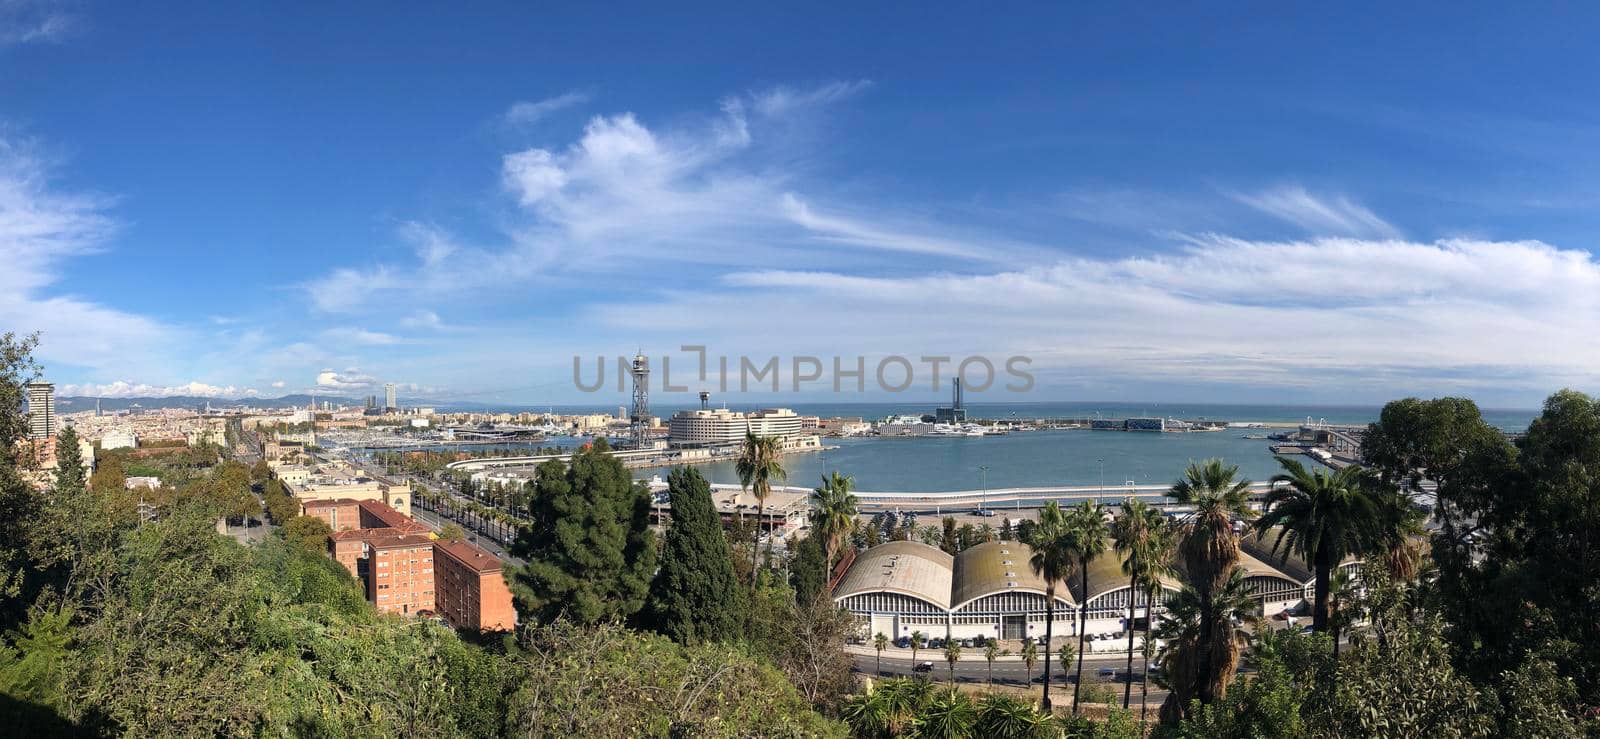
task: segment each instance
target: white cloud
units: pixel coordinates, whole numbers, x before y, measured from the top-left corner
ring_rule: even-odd
[[[101,371],[112,376],[125,372],[166,372],[170,361],[161,350],[180,340],[180,332],[153,319],[111,308],[70,295],[53,294],[64,261],[96,252],[115,230],[116,225],[106,214],[111,199],[93,195],[65,193],[53,187],[49,179],[51,164],[32,143],[0,138],[0,266],[0,325],[23,332],[40,331],[43,336],[36,354],[46,365],[67,364]]]
[[[429,310],[419,310],[400,320],[401,325],[408,328],[437,331],[445,330],[449,327],[445,324],[437,313]]]
[[[505,229],[508,243],[494,248],[460,244],[436,227],[406,223],[399,235],[418,247],[416,265],[381,264],[365,269],[342,268],[303,286],[319,310],[351,313],[385,302],[385,293],[409,290],[427,297],[483,295],[485,287],[521,286],[531,279],[572,273],[587,281],[595,274],[615,274],[619,260],[654,269],[716,265],[746,268],[777,262],[838,268],[855,261],[888,264],[904,255],[981,262],[1015,258],[1023,246],[979,234],[961,233],[937,222],[883,215],[884,209],[830,207],[828,196],[807,195],[800,186],[804,153],[785,149],[780,137],[764,143],[761,122],[746,119],[747,106],[772,113],[839,100],[867,87],[860,83],[836,83],[809,91],[782,90],[722,100],[718,114],[671,128],[652,128],[632,113],[594,116],[570,146],[529,148],[502,156],[501,185],[520,210]]]
[[[366,346],[386,346],[407,343],[407,340],[391,334],[352,327],[339,327],[325,330],[320,334],[325,340],[336,343],[348,343]]]
[[[58,392],[63,396],[85,396],[115,398],[140,397],[162,397],[185,396],[212,398],[239,398],[259,395],[259,391],[254,388],[230,386],[219,386],[196,382],[173,386],[160,386],[119,380],[109,383],[64,384]]]
[[[582,92],[569,92],[564,94],[537,101],[520,101],[513,104],[500,118],[504,124],[514,126],[529,126],[560,110],[586,103],[591,99],[592,95]]]
[[[369,389],[379,384],[377,379],[361,372],[355,368],[350,368],[343,372],[339,372],[332,369],[325,369],[318,373],[315,383],[317,387],[326,389],[343,390]]]
[[[62,9],[62,4],[48,0],[0,0],[0,46],[30,43],[57,42],[72,32],[77,24],[76,17]]]
[[[1258,210],[1298,226],[1313,234],[1387,238],[1400,238],[1399,230],[1363,206],[1344,197],[1321,198],[1314,196],[1299,186],[1284,186],[1252,194],[1233,193],[1236,200]]]
[[[838,81],[807,90],[799,90],[786,86],[781,86],[752,95],[754,108],[763,115],[778,116],[803,108],[829,104],[851,97],[869,88],[872,83],[868,79],[855,81]]]
[[[1175,254],[1143,258],[1073,259],[1035,268],[980,274],[930,274],[908,277],[869,277],[822,271],[769,270],[734,273],[723,279],[729,290],[681,294],[660,305],[609,307],[598,314],[605,324],[669,336],[693,316],[718,315],[720,345],[747,352],[980,353],[1032,355],[1037,369],[1138,381],[1231,383],[1283,388],[1345,388],[1369,394],[1395,382],[1426,388],[1537,392],[1600,380],[1600,345],[1582,339],[1600,334],[1600,262],[1589,252],[1559,249],[1543,243],[1451,240],[1429,243],[1332,238],[1293,242],[1258,242],[1210,236]]]
[[[270,386],[275,389],[282,389],[286,386],[286,382],[282,380],[278,380],[271,383],[270,382]]]

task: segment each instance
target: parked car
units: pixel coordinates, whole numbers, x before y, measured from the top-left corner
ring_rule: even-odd
[[[902,636],[894,641],[894,645],[898,648],[903,648],[901,649],[909,648],[910,644],[910,637]]]
[[[931,661],[923,661],[914,666],[913,670],[917,673],[922,673],[931,672],[934,667],[934,663]]]

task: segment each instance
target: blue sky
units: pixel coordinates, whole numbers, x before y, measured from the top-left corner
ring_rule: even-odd
[[[644,351],[688,365],[680,345],[705,344],[713,356],[866,356],[1030,356],[1037,384],[1025,399],[1371,403],[1406,394],[1467,394],[1493,406],[1529,406],[1562,385],[1592,390],[1600,357],[1600,264],[1592,255],[1600,212],[1600,62],[1592,51],[1600,16],[1581,5],[1385,4],[1302,10],[1261,2],[1232,8],[1015,6],[1002,13],[937,3],[856,8],[641,5],[603,9],[476,4],[470,13],[372,3],[328,9],[267,4],[145,4],[0,0],[0,259],[0,329],[45,332],[39,354],[53,380],[85,394],[268,394],[312,390],[361,396],[387,380],[415,397],[517,403],[616,402],[574,389],[571,358]],[[801,395],[835,401],[825,377]]]

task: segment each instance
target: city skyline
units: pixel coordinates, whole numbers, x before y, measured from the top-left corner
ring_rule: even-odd
[[[1464,394],[1491,408],[1528,408],[1561,386],[1592,390],[1600,348],[1577,339],[1600,331],[1600,265],[1593,253],[1597,115],[1586,89],[1600,70],[1581,31],[1597,19],[1489,10],[1442,26],[1426,7],[1330,17],[1281,9],[1224,16],[1055,9],[961,18],[942,8],[925,20],[872,11],[817,16],[760,8],[716,17],[716,34],[698,34],[702,20],[674,14],[598,24],[585,8],[506,9],[494,19],[443,18],[395,7],[335,19],[204,7],[158,20],[137,8],[23,3],[1,9],[0,115],[0,328],[44,332],[38,354],[58,395],[256,397],[315,392],[363,399],[393,382],[400,397],[505,405],[616,403],[574,387],[573,356],[677,355],[685,344],[732,356],[1027,355],[1038,384],[1028,395],[970,393],[971,402],[1081,400],[1375,405],[1400,396]],[[943,395],[819,391],[718,397],[733,403],[885,401]]]

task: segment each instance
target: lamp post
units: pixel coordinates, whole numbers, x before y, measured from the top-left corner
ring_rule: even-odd
[[[1104,492],[1104,459],[1101,458],[1096,460],[1099,464],[1100,476],[1100,483],[1096,501],[1097,505],[1102,503]]]
[[[982,491],[982,498],[981,509],[987,512],[987,490],[986,475],[989,465],[980,465],[978,468],[980,472]]]

